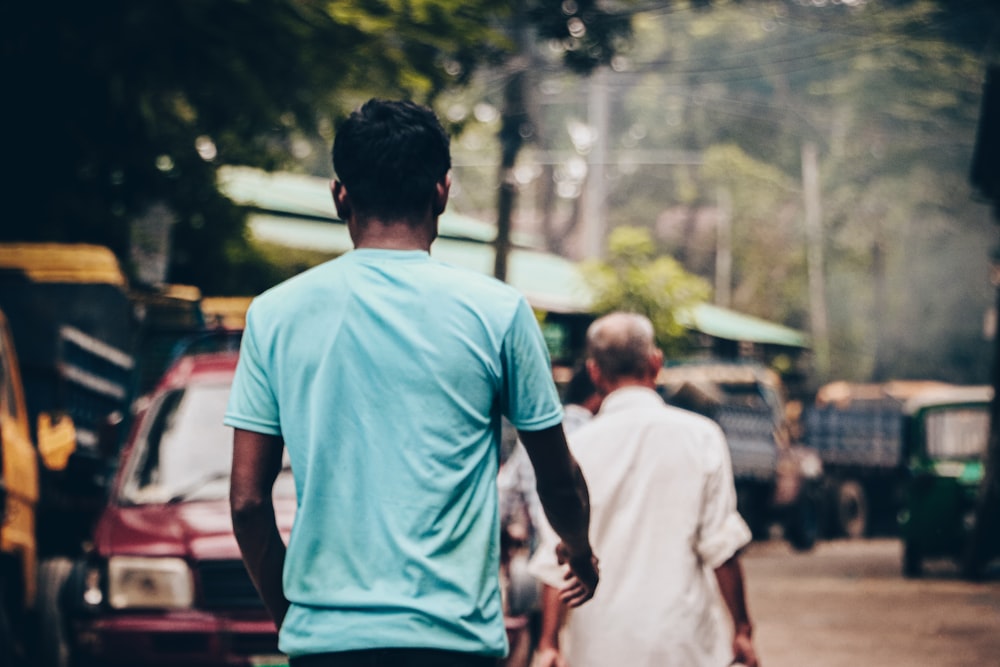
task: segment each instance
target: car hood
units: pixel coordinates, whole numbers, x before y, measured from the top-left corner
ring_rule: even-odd
[[[193,561],[239,559],[240,555],[233,532],[228,499],[207,501],[185,502],[163,505],[109,506],[101,516],[95,534],[95,549],[104,558],[114,555],[182,557]],[[275,498],[275,510],[279,529],[287,542],[294,517],[295,507],[294,499]]]

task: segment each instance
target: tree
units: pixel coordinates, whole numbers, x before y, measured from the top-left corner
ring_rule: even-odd
[[[658,254],[649,232],[643,228],[619,227],[610,233],[607,260],[584,263],[584,274],[594,293],[594,311],[597,316],[620,310],[639,313],[648,317],[654,325],[657,344],[668,358],[681,357],[690,350],[689,331],[684,326],[684,314],[709,297],[711,289],[704,280],[689,273],[673,257]]]
[[[5,69],[8,168],[5,183],[5,223],[0,229],[0,240],[59,240],[107,244],[123,261],[129,257],[133,222],[153,210],[168,210],[158,224],[170,226],[173,246],[167,281],[194,283],[205,291],[254,293],[272,281],[243,236],[243,214],[216,189],[216,167],[221,164],[243,164],[272,169],[292,164],[308,135],[329,134],[337,117],[371,92],[430,100],[443,88],[465,80],[473,64],[504,48],[504,40],[481,18],[504,16],[506,4],[489,0],[363,1],[350,3],[291,0],[170,2],[111,0],[96,5],[58,0],[48,3],[5,3],[0,22],[0,47]]]
[[[716,1],[704,12],[684,3],[650,3],[632,19],[634,32],[627,65],[610,72],[611,105],[608,224],[646,226],[665,242],[668,230],[677,241],[669,250],[691,271],[710,277],[715,259],[713,223],[720,178],[705,166],[720,152],[735,146],[744,157],[722,176],[746,181],[745,196],[733,195],[733,235],[746,234],[733,242],[733,305],[748,313],[803,328],[809,321],[800,181],[802,144],[817,145],[823,216],[822,227],[833,373],[844,379],[863,380],[879,377],[932,377],[960,382],[983,382],[989,350],[980,333],[983,313],[990,303],[984,250],[994,243],[984,207],[972,200],[966,180],[982,75],[982,47],[1000,8],[988,2],[901,2],[808,3]],[[671,153],[686,152],[697,158],[686,164],[669,163]],[[777,175],[754,188],[756,173]]]
[[[533,122],[530,77],[532,66],[539,63],[530,32],[533,25],[538,40],[559,45],[563,64],[579,74],[589,74],[596,68],[607,64],[624,46],[631,32],[630,19],[627,15],[606,11],[598,0],[575,0],[559,3],[542,0],[519,0],[515,6],[509,29],[514,47],[503,67],[506,79],[504,86],[499,138],[501,157],[498,176],[497,230],[494,275],[503,281],[506,276],[513,208],[516,196],[516,181],[513,172],[519,154],[526,140],[536,135],[537,116]]]

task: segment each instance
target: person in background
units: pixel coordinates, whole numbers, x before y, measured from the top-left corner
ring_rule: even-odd
[[[566,445],[547,349],[533,313],[523,296],[498,280],[438,262],[429,255],[450,190],[450,140],[431,110],[410,102],[370,100],[341,124],[335,136],[333,198],[356,249],[293,278],[258,296],[250,306],[225,422],[235,428],[231,488],[232,525],[248,572],[279,629],[279,647],[293,667],[375,665],[409,667],[493,665],[508,650],[499,587],[499,539],[496,483],[502,415],[515,426],[534,467],[541,504],[561,540],[555,548],[573,573],[562,584],[562,600],[573,607],[591,599],[598,581],[597,564],[588,540],[589,506],[586,484]],[[275,521],[271,489],[282,464],[283,448],[287,450],[296,485],[298,513],[286,548]]]
[[[563,426],[567,436],[584,424],[590,421],[600,408],[602,397],[594,384],[585,364],[581,364],[575,371],[566,387],[563,397],[564,407]]]
[[[498,489],[500,494],[501,526],[510,528],[515,539],[522,541],[533,551],[536,545],[537,527],[546,520],[536,490],[536,480],[530,457],[524,447],[516,438],[516,433],[512,436],[504,454],[498,477]],[[566,387],[563,398],[563,430],[568,435],[591,419],[597,411],[602,399],[591,379],[585,365],[581,364],[574,373]]]
[[[527,562],[537,547],[538,527],[546,522],[535,487],[535,477],[527,452],[515,436],[508,454],[501,464],[498,481],[501,511],[502,579],[506,593],[505,606],[511,622],[524,624],[528,631],[519,634],[503,667],[528,667],[539,637],[541,617],[541,594],[539,582],[528,572]],[[574,373],[564,392],[564,408],[563,427],[567,436],[592,418],[600,405],[601,397],[591,379],[585,365],[581,364]]]
[[[587,368],[604,400],[596,417],[571,435],[569,444],[587,479],[593,503],[591,540],[602,556],[602,585],[586,608],[568,610],[556,593],[565,571],[550,553],[555,534],[543,526],[541,545],[530,563],[531,571],[544,582],[542,630],[535,662],[536,666],[605,667],[616,664],[632,667],[723,667],[735,662],[757,667],[739,552],[751,539],[750,531],[736,510],[736,497],[728,448],[721,429],[707,418],[666,405],[655,389],[655,380],[662,363],[662,353],[655,347],[653,326],[646,317],[621,311],[596,320],[587,331]],[[723,616],[728,609],[731,625]]]

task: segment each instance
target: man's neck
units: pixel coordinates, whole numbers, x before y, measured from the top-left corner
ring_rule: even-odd
[[[355,249],[422,250],[429,252],[431,245],[436,237],[436,225],[418,224],[412,224],[405,222],[393,222],[387,223],[376,220],[368,220],[362,225],[350,225]]]

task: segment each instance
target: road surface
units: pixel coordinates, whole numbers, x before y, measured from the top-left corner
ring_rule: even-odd
[[[991,567],[984,582],[972,583],[961,580],[956,567],[947,561],[927,563],[923,579],[907,580],[900,575],[900,543],[894,539],[820,542],[814,551],[805,554],[795,553],[781,540],[752,544],[743,559],[747,575],[748,603],[755,622],[755,639],[763,667],[1000,667],[1000,567]]]

